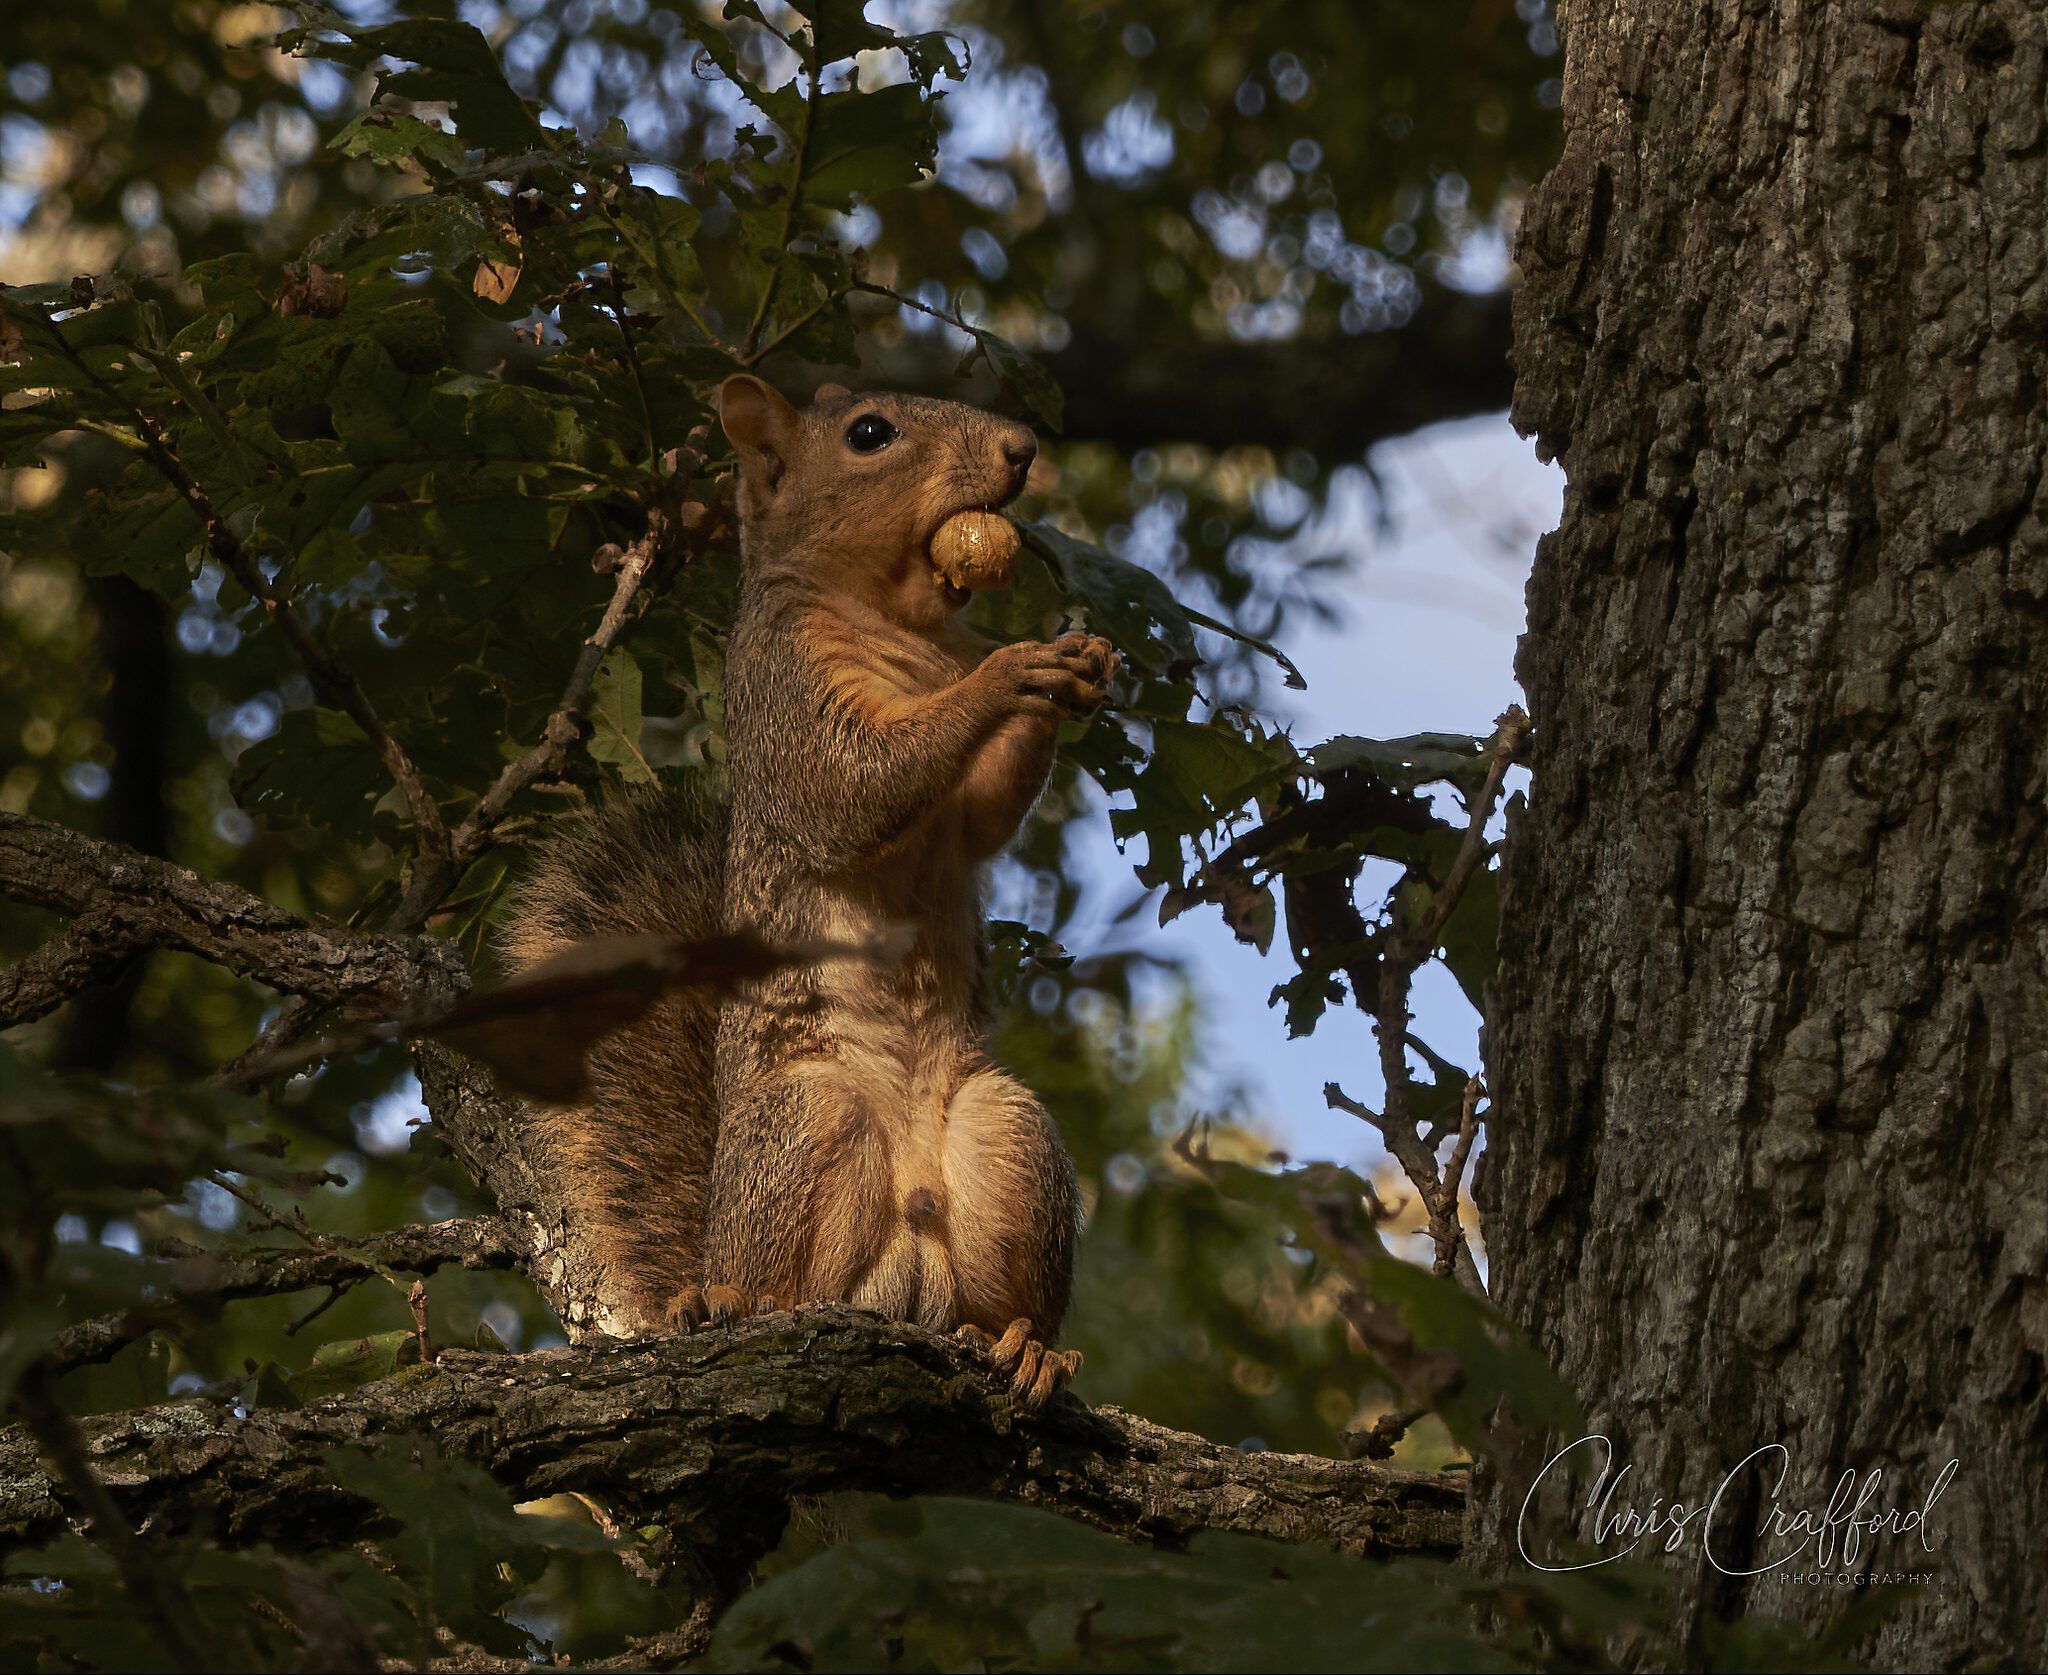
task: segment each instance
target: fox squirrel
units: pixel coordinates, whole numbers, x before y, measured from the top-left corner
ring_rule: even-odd
[[[825,386],[802,412],[761,379],[740,375],[721,386],[718,414],[739,458],[743,577],[726,663],[729,805],[698,792],[639,792],[612,802],[548,847],[509,913],[502,946],[525,969],[581,937],[643,930],[695,937],[746,925],[773,941],[864,938],[907,924],[912,940],[900,962],[790,967],[718,1002],[680,993],[591,1051],[589,1107],[536,1110],[599,1263],[614,1329],[652,1331],[815,1302],[844,1302],[974,1337],[988,1347],[1023,1405],[1039,1406],[1071,1377],[1079,1356],[1048,1349],[1067,1306],[1078,1202],[1071,1161],[1038,1099],[987,1058],[980,870],[1011,838],[1044,786],[1060,721],[1101,704],[1118,658],[1104,639],[1068,633],[1050,643],[991,644],[956,620],[972,591],[1009,580],[1016,531],[992,511],[1021,493],[1037,448],[1029,429],[959,403]]]

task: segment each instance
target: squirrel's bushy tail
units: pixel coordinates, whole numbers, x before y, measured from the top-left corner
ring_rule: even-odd
[[[593,1094],[587,1106],[533,1108],[569,1202],[582,1208],[591,1253],[601,1268],[598,1291],[627,1330],[661,1326],[679,1274],[694,1274],[700,1265],[705,1195],[717,1131],[712,1065],[719,996],[703,990],[671,991],[641,1020],[604,1038],[587,1056]],[[510,971],[524,970],[579,939],[645,931],[699,939],[721,930],[727,816],[723,802],[699,785],[682,789],[643,787],[610,799],[589,817],[568,823],[545,843],[501,923],[498,948]]]

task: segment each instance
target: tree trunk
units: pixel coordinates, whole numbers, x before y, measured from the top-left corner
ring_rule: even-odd
[[[1565,518],[1538,553],[1519,668],[1535,718],[1532,797],[1509,825],[1502,950],[1487,1056],[1498,1116],[1482,1193],[1496,1295],[1555,1360],[1633,1472],[1610,1504],[1704,1500],[1752,1449],[1785,1443],[1786,1475],[1740,1473],[1712,1522],[1714,1565],[1694,1537],[1676,1552],[1694,1621],[1753,1610],[1818,1621],[1861,1591],[1787,1577],[1917,1571],[1931,1580],[1863,1649],[1886,1666],[2048,1666],[2048,1412],[2041,1369],[2048,1340],[2048,497],[2044,497],[2048,23],[2033,0],[1927,5],[1908,0],[1565,0],[1564,157],[1531,200],[1520,245],[1515,421],[1568,470]],[[1827,1500],[1844,1471],[1884,1471],[1874,1506],[1918,1508],[1951,1458],[1961,1463],[1920,1535],[1892,1535],[1739,1579],[1798,1543],[1758,1522]],[[1494,1483],[1480,1512],[1481,1539],[1513,1568],[1521,1494]]]

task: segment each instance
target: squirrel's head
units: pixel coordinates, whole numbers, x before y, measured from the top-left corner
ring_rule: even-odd
[[[748,564],[813,577],[838,591],[857,594],[909,626],[934,626],[966,602],[970,593],[941,574],[933,554],[933,537],[960,512],[991,511],[1021,494],[1038,446],[1029,428],[964,404],[894,393],[853,394],[836,384],[820,387],[810,406],[800,411],[764,380],[737,374],[721,385],[718,400],[720,420],[739,457],[742,545]]]

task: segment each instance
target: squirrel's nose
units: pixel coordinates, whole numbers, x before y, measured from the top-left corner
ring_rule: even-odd
[[[1027,472],[1037,455],[1038,445],[1035,437],[1030,432],[1020,430],[1007,436],[1002,443],[1002,452],[1007,462],[1020,474]]]

